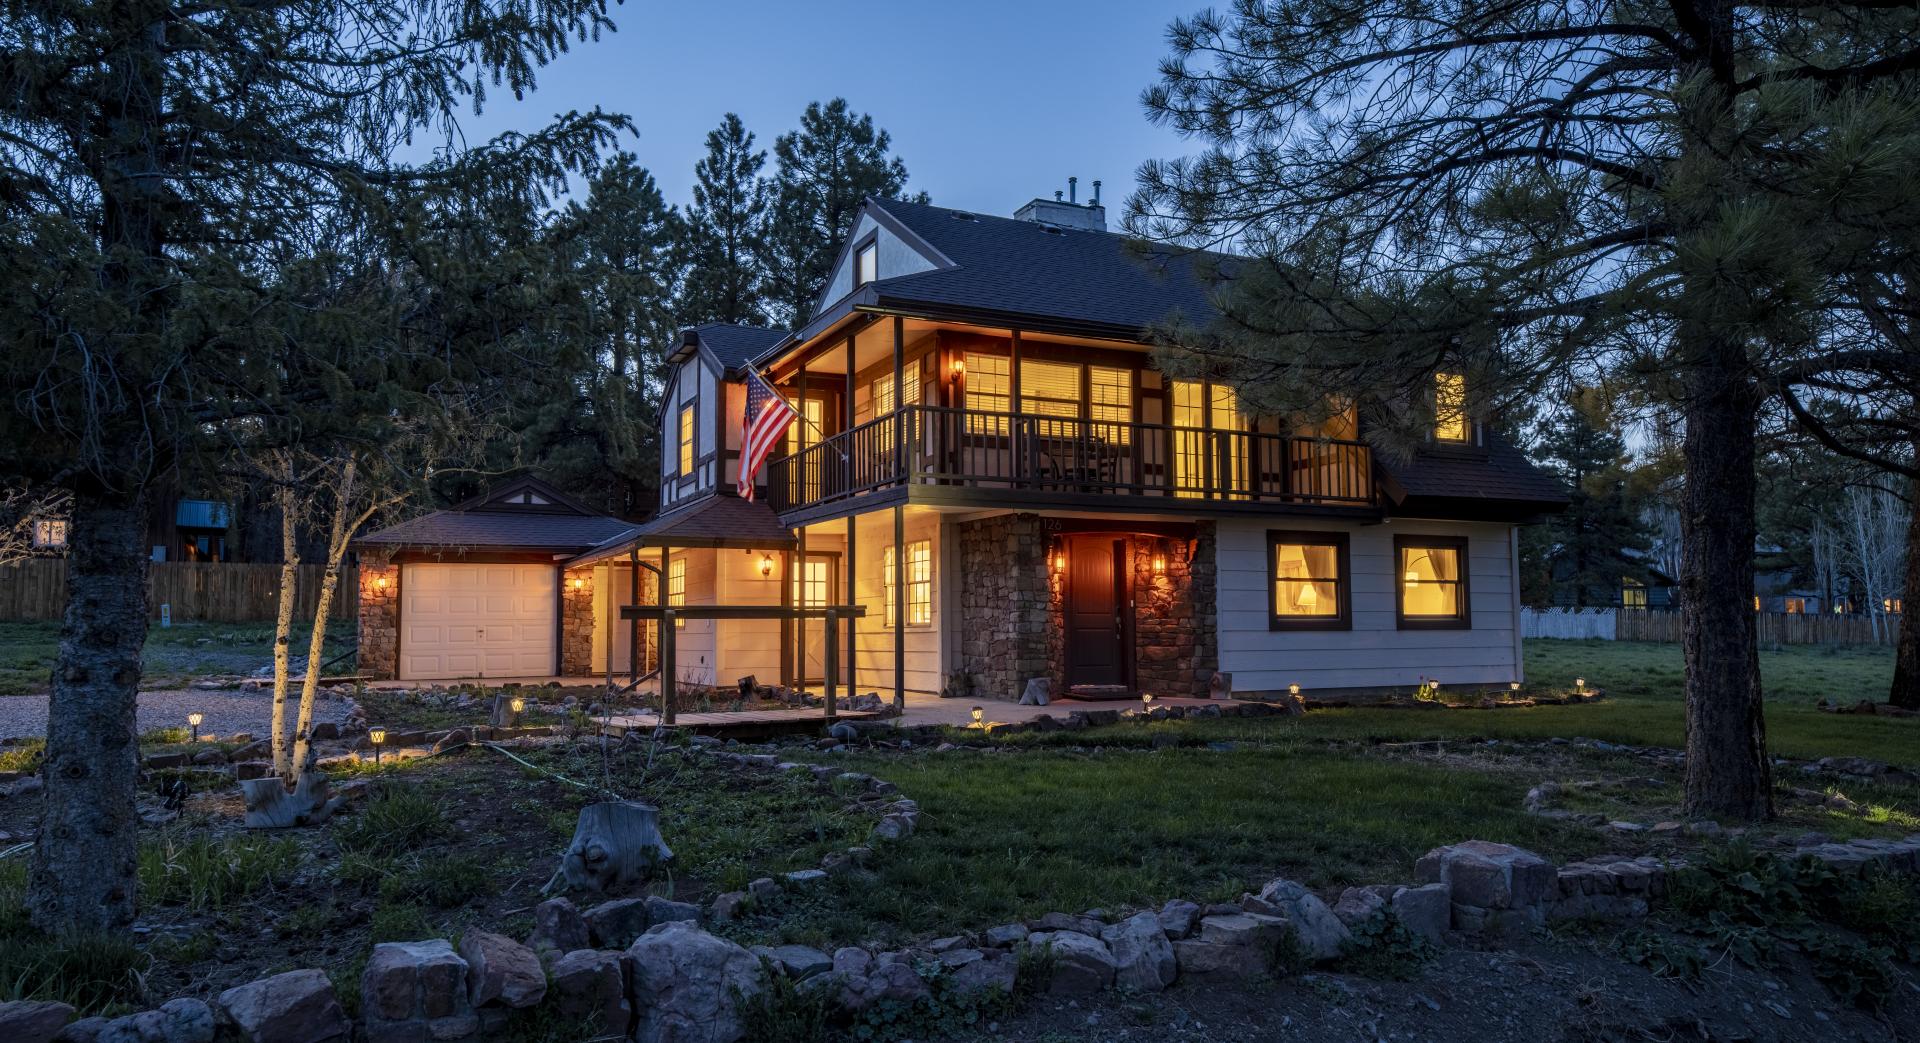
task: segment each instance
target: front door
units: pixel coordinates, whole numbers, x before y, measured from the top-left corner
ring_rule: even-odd
[[[1084,535],[1069,537],[1065,621],[1066,680],[1069,687],[1080,685],[1130,686],[1132,659],[1127,653],[1125,640],[1131,605],[1125,588],[1126,566],[1126,541],[1108,536]]]

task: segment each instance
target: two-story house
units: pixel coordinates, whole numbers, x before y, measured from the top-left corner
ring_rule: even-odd
[[[1031,677],[1052,677],[1056,693],[1204,696],[1217,672],[1240,693],[1404,688],[1432,678],[1445,685],[1501,685],[1522,678],[1516,527],[1565,502],[1557,483],[1475,422],[1471,389],[1444,373],[1434,381],[1442,415],[1427,446],[1403,466],[1376,460],[1351,414],[1312,427],[1243,413],[1229,388],[1165,376],[1151,360],[1148,331],[1175,314],[1204,322],[1214,305],[1191,256],[1141,255],[1105,228],[1101,207],[1040,199],[1009,219],[899,201],[868,201],[808,325],[791,332],[713,325],[687,331],[662,403],[662,508],[650,523],[554,564],[556,581],[600,592],[559,624],[593,626],[593,654],[575,658],[599,671],[647,642],[616,610],[657,581],[669,604],[865,605],[867,616],[843,628],[837,659],[856,690],[1016,698]],[[688,620],[676,625],[678,681],[730,686],[739,676],[817,684],[827,664],[821,620]],[[756,371],[800,411],[747,499],[737,495],[746,375]]]

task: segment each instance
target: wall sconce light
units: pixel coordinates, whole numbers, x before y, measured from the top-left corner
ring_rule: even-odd
[[[759,569],[760,573],[763,578],[770,578],[775,566],[775,561],[773,557],[770,553],[763,553],[759,562]]]
[[[373,583],[376,590],[384,590],[388,587],[389,581],[387,576],[383,574],[375,577]]]
[[[1064,544],[1056,542],[1052,555],[1052,563],[1055,573],[1064,573],[1067,566],[1067,556]]]
[[[954,357],[949,365],[948,376],[949,381],[957,382],[963,378],[965,372],[963,359],[959,357]]]
[[[372,746],[376,765],[380,763],[381,748],[386,740],[386,730],[382,726],[369,729],[368,736],[369,741]]]
[[[571,578],[569,582],[572,590],[579,591],[583,589],[584,585],[584,578],[576,576]]]
[[[190,727],[191,741],[195,742],[199,742],[199,728],[204,719],[203,714],[199,712],[192,712],[187,715],[187,720]]]
[[[1407,570],[1404,575],[1404,582],[1408,585],[1416,585],[1419,581],[1419,576],[1416,570]]]
[[[1164,574],[1166,570],[1166,556],[1164,551],[1156,549],[1152,559],[1152,566],[1153,570],[1156,575]]]

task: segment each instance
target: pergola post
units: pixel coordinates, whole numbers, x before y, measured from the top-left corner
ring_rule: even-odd
[[[895,606],[894,633],[894,705],[897,712],[904,712],[905,639],[907,616],[907,567],[904,555],[904,506],[898,503],[893,507],[894,601]],[[910,494],[910,486],[906,481],[908,450],[905,421],[904,318],[896,315],[893,321],[893,345],[895,420],[898,468],[903,482],[903,496]]]
[[[641,622],[636,618],[630,621],[629,632],[629,685],[637,685],[641,671],[638,655],[638,646]],[[636,607],[639,603],[640,572],[638,549],[637,545],[629,550],[629,577],[630,583],[629,604]],[[610,634],[608,649],[608,663],[609,681],[612,674],[612,647]]]

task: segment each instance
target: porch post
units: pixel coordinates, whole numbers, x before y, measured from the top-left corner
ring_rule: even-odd
[[[845,381],[845,417],[847,430],[852,431],[855,419],[855,335],[848,333],[845,343],[846,365]],[[843,603],[854,604],[856,575],[856,526],[852,514],[847,516],[846,533],[846,596]],[[852,695],[857,686],[857,668],[855,656],[857,621],[849,617],[846,628],[846,664],[848,693]],[[850,464],[845,489],[851,490],[855,481]],[[858,451],[850,437],[846,448],[857,455]]]
[[[806,587],[807,529],[804,525],[797,528],[797,557],[790,588],[798,593],[793,602],[802,609],[807,606]],[[804,614],[797,614],[791,625],[795,636],[793,661],[796,686],[804,689],[806,681],[805,657],[807,622]]]
[[[637,617],[629,621],[629,685],[637,684],[641,671],[638,656],[638,644],[641,622]],[[640,572],[638,560],[638,544],[629,550],[629,577],[630,583],[629,604],[636,607],[639,603],[639,594]],[[610,682],[612,674],[612,640],[610,632],[608,648],[608,673]]]
[[[894,561],[895,565],[894,588],[895,617],[894,622],[894,694],[893,701],[896,712],[904,712],[904,700],[905,636],[907,620],[907,564],[904,555],[904,506],[897,504],[892,508]]]
[[[781,625],[781,638],[782,642],[780,664],[782,686],[792,686],[795,675],[791,672],[792,661],[792,615],[790,610],[794,607],[793,584],[797,574],[794,570],[793,553],[790,548],[782,552],[783,569],[780,581],[780,603],[783,610]]]
[[[906,391],[904,384],[904,317],[895,316],[892,323],[893,357],[894,419],[893,424],[896,461],[894,468],[895,474],[904,484],[907,476],[907,446],[905,420]]]
[[[662,652],[661,677],[661,693],[662,699],[661,720],[664,725],[671,725],[675,723],[676,678],[677,656],[675,633],[677,627],[674,609],[665,605],[663,596],[660,643]]]
[[[608,693],[614,691],[614,661],[615,623],[618,618],[618,605],[614,600],[612,579],[615,567],[610,558],[605,566],[607,581],[605,585],[609,613],[606,628],[605,657],[605,686]]]
[[[836,694],[836,675],[838,667],[837,657],[837,610],[828,607],[824,616],[825,638],[825,658],[824,671],[826,675],[824,701],[824,711],[826,720],[830,726],[837,717]]]

